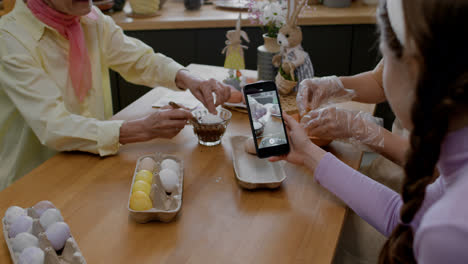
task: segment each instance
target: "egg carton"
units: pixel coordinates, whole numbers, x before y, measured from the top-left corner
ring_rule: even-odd
[[[72,235],[67,240],[63,249],[57,253],[53,248],[51,243],[48,239],[42,226],[39,221],[39,217],[33,208],[27,208],[27,215],[33,218],[32,234],[38,238],[39,244],[39,248],[44,251],[44,264],[86,264],[86,261],[83,256],[75,240]],[[8,231],[9,227],[4,217],[2,221],[3,225],[3,229],[4,237],[10,253],[10,255],[14,264],[18,264],[19,253],[15,253],[13,249],[12,243],[12,239],[8,235]]]
[[[175,156],[161,153],[157,153],[149,155],[141,156],[138,160],[135,169],[129,196],[127,207],[130,217],[139,223],[146,223],[152,221],[170,222],[175,218],[181,209],[182,203],[183,182],[184,174],[184,165],[182,160]],[[153,184],[152,182],[150,197],[154,207],[145,211],[136,211],[130,208],[130,199],[136,175],[140,169],[140,163],[145,157],[150,157],[156,161],[156,167],[153,173]],[[166,159],[171,159],[175,161],[179,164],[179,184],[177,190],[169,195],[164,189],[159,176],[162,161]]]

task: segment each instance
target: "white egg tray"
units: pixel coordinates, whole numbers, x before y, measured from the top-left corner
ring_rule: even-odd
[[[252,190],[253,189],[274,189],[279,187],[286,178],[286,176],[281,162],[272,163],[265,159],[261,159],[256,156],[245,152],[244,143],[249,138],[245,136],[234,136],[229,139],[231,140],[233,164],[236,177],[239,185],[243,188]]]
[[[146,223],[152,221],[170,222],[175,218],[181,209],[182,203],[183,184],[184,172],[184,165],[182,160],[175,156],[158,153],[142,156],[138,160],[134,173],[127,206],[130,215],[137,223]],[[156,161],[156,167],[153,173],[153,184],[152,182],[150,197],[154,207],[145,211],[135,211],[130,208],[130,199],[136,175],[140,169],[140,161],[145,158],[150,157]],[[161,166],[161,162],[166,159],[172,159],[178,163],[180,170],[178,174],[179,176],[179,184],[177,190],[169,195],[166,192],[163,188],[160,180],[159,173]]]
[[[27,213],[33,220],[32,234],[38,238],[39,242],[39,248],[43,250],[45,255],[44,264],[86,264],[86,261],[83,256],[75,240],[72,235],[66,242],[64,248],[59,255],[53,248],[45,233],[45,231],[39,221],[39,218],[35,211],[31,208],[27,208]],[[12,243],[12,239],[9,238],[8,233],[9,227],[4,217],[2,221],[3,225],[3,229],[4,237],[10,253],[10,255],[14,264],[19,264],[18,260],[19,254],[15,253],[13,249]]]

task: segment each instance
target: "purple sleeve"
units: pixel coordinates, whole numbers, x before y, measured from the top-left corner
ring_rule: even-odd
[[[388,237],[399,222],[400,216],[400,208],[402,204],[401,196],[392,190],[351,168],[339,160],[331,154],[327,153],[320,162],[315,171],[315,178],[318,183],[333,193],[341,199],[357,214],[383,234]]]
[[[415,242],[415,249],[418,253],[416,257],[418,263],[425,264],[447,263],[454,264],[458,264],[467,263],[468,259],[468,244],[466,243],[468,236],[467,230],[452,226],[443,225],[445,226],[436,226],[424,230]]]

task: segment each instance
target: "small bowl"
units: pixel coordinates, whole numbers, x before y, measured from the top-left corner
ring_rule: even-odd
[[[194,132],[197,136],[200,144],[206,146],[214,146],[220,144],[223,136],[230,121],[232,116],[231,112],[223,108],[219,109],[217,115],[223,121],[211,123],[204,123],[203,118],[210,115],[214,116],[205,109],[201,109],[193,111],[192,113],[195,118],[189,121],[193,126]]]

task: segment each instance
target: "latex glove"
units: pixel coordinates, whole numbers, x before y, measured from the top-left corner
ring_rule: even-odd
[[[310,111],[301,119],[301,123],[306,130],[309,136],[320,137],[318,138],[333,140],[338,139],[354,143],[361,143],[370,147],[383,147],[384,141],[383,128],[380,126],[383,120],[375,117],[368,113],[361,111],[354,111],[332,107],[326,107],[319,109]]]
[[[185,89],[189,89],[194,96],[207,108],[210,113],[215,114],[217,113],[216,107],[223,104],[228,101],[231,95],[231,86],[225,84],[214,79],[207,80],[203,80],[190,74],[187,70],[181,70],[177,73],[176,80],[176,85],[180,88]],[[216,96],[216,103],[215,100],[213,94],[217,95]]]
[[[310,110],[314,110],[324,105],[352,100],[356,95],[354,90],[346,89],[340,79],[336,76],[330,76],[328,77],[314,78],[305,80],[300,83],[296,100],[298,107],[301,116],[310,111]]]

